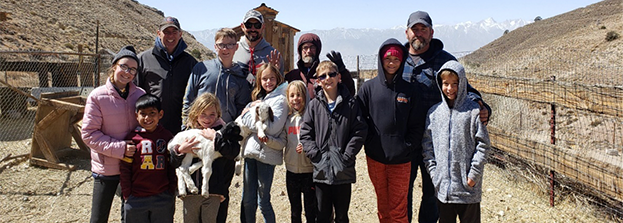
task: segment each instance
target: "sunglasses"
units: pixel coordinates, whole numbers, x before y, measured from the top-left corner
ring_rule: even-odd
[[[332,73],[328,73],[327,75],[321,75],[317,76],[317,79],[320,81],[322,81],[326,79],[328,77],[326,76],[331,77],[336,77],[338,73],[336,72],[330,72]]]
[[[253,27],[256,29],[260,29],[262,27],[262,23],[256,23],[246,22],[248,23],[244,23],[244,24],[247,29],[251,29]]]

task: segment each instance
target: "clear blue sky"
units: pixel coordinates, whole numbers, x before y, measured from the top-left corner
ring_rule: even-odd
[[[477,22],[491,17],[499,23],[506,20],[521,19],[532,21],[535,17],[540,16],[544,19],[598,2],[598,0],[517,0],[513,1],[493,0],[462,1],[434,0],[425,1],[407,0],[390,1],[334,0],[314,0],[301,2],[294,0],[237,1],[189,0],[139,0],[139,2],[156,8],[164,12],[166,16],[173,16],[179,18],[183,30],[194,31],[227,27],[232,27],[240,24],[246,11],[259,6],[263,1],[268,6],[278,11],[277,20],[304,31],[316,29],[323,30],[335,28],[391,28],[397,26],[405,26],[409,14],[417,10],[427,11],[431,16],[434,24],[444,24],[449,25],[468,21]]]

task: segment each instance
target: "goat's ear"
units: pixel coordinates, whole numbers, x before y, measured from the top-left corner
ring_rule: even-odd
[[[223,149],[221,145],[218,145],[223,141],[222,137],[220,140],[216,140],[216,137],[213,141],[214,149],[214,151],[219,152]]]
[[[261,115],[260,114],[260,106],[258,105],[255,107],[256,121],[259,120],[260,120]]]
[[[273,111],[271,107],[268,107],[268,118],[272,123],[274,120],[274,116]]]

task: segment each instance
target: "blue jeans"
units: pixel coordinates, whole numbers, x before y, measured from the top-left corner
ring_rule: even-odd
[[[255,214],[258,206],[259,205],[265,223],[276,223],[275,214],[270,199],[270,195],[274,172],[275,165],[266,164],[254,159],[245,158],[244,164],[245,170],[244,169],[242,207],[241,218],[241,222],[245,222],[252,223],[256,222]]]

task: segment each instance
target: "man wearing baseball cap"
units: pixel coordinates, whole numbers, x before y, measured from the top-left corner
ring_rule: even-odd
[[[188,47],[182,38],[183,31],[177,18],[169,16],[164,18],[159,24],[155,41],[155,46],[139,54],[139,63],[140,71],[137,77],[137,85],[149,93],[158,96],[161,100],[164,116],[159,122],[174,135],[181,130],[182,122],[181,114],[186,85],[192,70],[197,61],[194,57],[184,51]]]
[[[240,26],[245,35],[240,38],[238,43],[239,47],[234,56],[233,61],[241,63],[249,72],[247,79],[253,87],[254,86],[256,70],[263,63],[269,62],[278,66],[282,76],[283,74],[283,60],[280,53],[263,38],[263,33],[265,28],[263,15],[259,11],[253,10],[249,10],[245,15]]]
[[[403,73],[403,79],[409,82],[419,85],[416,92],[420,100],[416,109],[418,109],[418,124],[417,128],[420,134],[414,143],[415,149],[411,164],[411,174],[408,195],[408,214],[409,222],[412,222],[413,194],[413,190],[414,182],[417,176],[418,166],[421,170],[422,184],[422,190],[423,194],[419,209],[419,222],[437,222],[439,215],[434,187],[431,178],[424,165],[422,153],[422,146],[421,141],[427,112],[431,106],[441,101],[441,94],[437,86],[434,75],[438,72],[442,65],[451,60],[457,60],[454,56],[444,50],[442,41],[432,38],[434,33],[432,20],[428,13],[423,11],[415,11],[409,17],[407,23],[406,35],[408,42],[404,45],[408,50],[408,54]],[[481,108],[480,115],[480,120],[486,125],[488,121],[491,110],[489,106],[483,102],[479,92],[468,84],[468,95],[471,100],[478,102]]]

